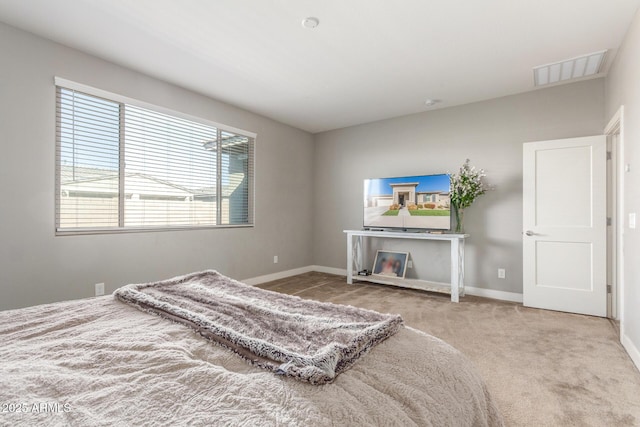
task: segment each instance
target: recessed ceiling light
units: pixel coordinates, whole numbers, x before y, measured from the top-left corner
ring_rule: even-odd
[[[305,28],[311,29],[316,28],[319,24],[319,19],[314,17],[308,17],[304,19],[303,19],[301,25]]]
[[[558,62],[534,67],[534,82],[535,86],[541,86],[580,78],[598,74],[601,70],[607,51],[607,49]]]
[[[428,99],[426,100],[425,101],[425,105],[429,107],[434,106],[436,104],[441,102],[441,100],[435,99]]]

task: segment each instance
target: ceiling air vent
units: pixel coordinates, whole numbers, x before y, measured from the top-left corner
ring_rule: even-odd
[[[558,62],[534,67],[534,82],[535,86],[542,86],[555,83],[562,82],[598,74],[601,70],[607,50],[596,52]]]

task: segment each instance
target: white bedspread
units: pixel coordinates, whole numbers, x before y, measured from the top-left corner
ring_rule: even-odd
[[[0,312],[0,425],[20,426],[45,425],[112,426],[138,425],[337,426],[468,426],[503,425],[483,382],[467,359],[447,344],[427,334],[405,328],[379,345],[331,384],[317,386],[304,383],[253,367],[228,350],[215,346],[186,327],[142,312],[106,296],[99,298],[53,304]]]

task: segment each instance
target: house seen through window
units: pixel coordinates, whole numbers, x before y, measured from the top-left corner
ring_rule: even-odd
[[[163,229],[241,225],[251,225],[253,221],[253,137],[223,128],[96,96],[57,86],[57,171],[56,226],[58,232],[111,231],[138,229]]]

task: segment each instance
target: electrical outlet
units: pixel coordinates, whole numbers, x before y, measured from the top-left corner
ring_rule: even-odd
[[[408,260],[407,263],[407,268],[412,269],[413,267],[413,265],[412,260]]]
[[[278,257],[276,254],[273,258],[273,263],[276,264],[278,263]]]
[[[101,296],[105,294],[105,284],[103,283],[98,283],[96,284],[95,285],[95,296]]]
[[[499,268],[498,271],[498,278],[501,279],[505,279],[506,275],[506,270],[502,268]]]
[[[635,229],[636,227],[636,213],[629,213],[628,225],[630,229]]]

